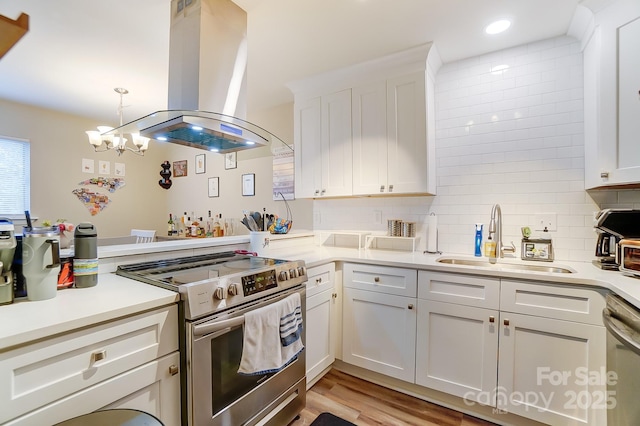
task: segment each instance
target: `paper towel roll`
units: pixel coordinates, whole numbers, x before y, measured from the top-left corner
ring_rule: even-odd
[[[434,213],[428,216],[428,227],[427,236],[428,234],[427,243],[427,252],[434,253],[438,251],[437,236],[437,217]]]

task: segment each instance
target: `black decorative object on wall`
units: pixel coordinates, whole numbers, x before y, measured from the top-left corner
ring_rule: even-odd
[[[159,175],[163,178],[158,182],[161,187],[165,189],[169,189],[172,185],[172,182],[170,178],[172,174],[170,170],[171,169],[171,165],[169,161],[166,161],[161,164],[162,170]]]

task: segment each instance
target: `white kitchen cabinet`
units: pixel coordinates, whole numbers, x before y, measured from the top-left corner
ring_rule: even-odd
[[[307,269],[308,278],[306,300],[306,339],[305,343],[306,353],[306,367],[307,389],[320,379],[323,372],[334,363],[335,357],[338,321],[336,305],[337,294],[335,288],[335,263],[327,264]]]
[[[595,14],[593,31],[588,33],[590,38],[585,39],[584,60],[585,183],[586,189],[625,185],[640,186],[640,144],[637,139],[640,132],[640,59],[638,55],[640,48],[640,3],[636,0],[616,0],[609,3]]]
[[[305,197],[406,194],[435,194],[435,140],[434,87],[435,75],[441,64],[437,51],[431,43],[412,49],[289,84],[295,96],[294,109],[294,138],[296,166],[296,196]],[[315,168],[306,164],[313,159],[317,163],[327,156],[323,149],[328,149],[330,163],[329,176],[335,174],[330,181],[322,185],[312,184],[319,174],[312,177]],[[346,104],[345,93],[350,93],[349,112],[343,109]],[[322,152],[317,152],[318,141],[322,141]],[[343,143],[348,138],[350,144]],[[309,148],[310,143],[317,146]]]
[[[494,405],[497,381],[499,298],[500,284],[499,279],[422,271],[419,271],[416,359],[416,384],[441,391],[473,401],[486,404],[488,395]]]
[[[298,99],[294,107],[295,156],[296,197],[303,198],[347,196],[352,194],[352,147],[351,124],[351,90],[343,90],[338,92],[302,100]]]
[[[371,370],[409,382],[415,381],[416,307],[416,293],[417,271],[409,269],[353,264],[344,264],[343,273],[344,277],[343,288],[344,301],[343,308],[343,347],[342,360],[347,363]]]
[[[606,376],[606,333],[601,320],[601,313],[604,306],[604,293],[590,288],[453,274],[419,271],[416,361],[416,384],[438,390],[547,424],[573,424],[596,425],[606,424],[606,407],[608,403],[605,384]]]
[[[353,122],[353,195],[407,194],[416,193],[434,193],[433,182],[429,181],[428,173],[434,168],[428,168],[429,154],[427,148],[427,97],[426,82],[429,74],[424,71],[396,77],[377,83],[352,88]]]
[[[14,425],[33,425],[52,424],[114,404],[151,412],[168,425],[180,423],[180,395],[177,306],[173,305],[146,313],[106,323],[25,345],[0,354],[0,403],[4,408],[0,412],[0,422]]]

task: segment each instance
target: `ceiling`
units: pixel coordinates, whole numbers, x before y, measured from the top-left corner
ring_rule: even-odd
[[[581,0],[233,0],[248,12],[248,112],[289,102],[294,98],[284,84],[321,72],[353,64],[433,41],[445,63],[567,33],[575,10]],[[122,86],[131,92],[124,97],[124,120],[129,121],[157,110],[167,109],[169,23],[170,0],[55,0],[3,0],[0,4],[0,14],[15,20],[23,11],[30,16],[30,30],[0,61],[0,98],[54,109],[96,119],[101,124],[116,125],[119,96],[113,89]],[[483,28],[498,17],[512,20],[512,27],[501,35],[490,36],[483,34]]]

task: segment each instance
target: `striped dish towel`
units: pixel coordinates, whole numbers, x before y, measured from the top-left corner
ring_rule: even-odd
[[[242,355],[238,373],[246,375],[257,375],[276,372],[282,369],[295,360],[300,352],[304,349],[302,335],[303,329],[300,293],[295,293],[282,300],[261,308],[256,309],[245,314]]]

